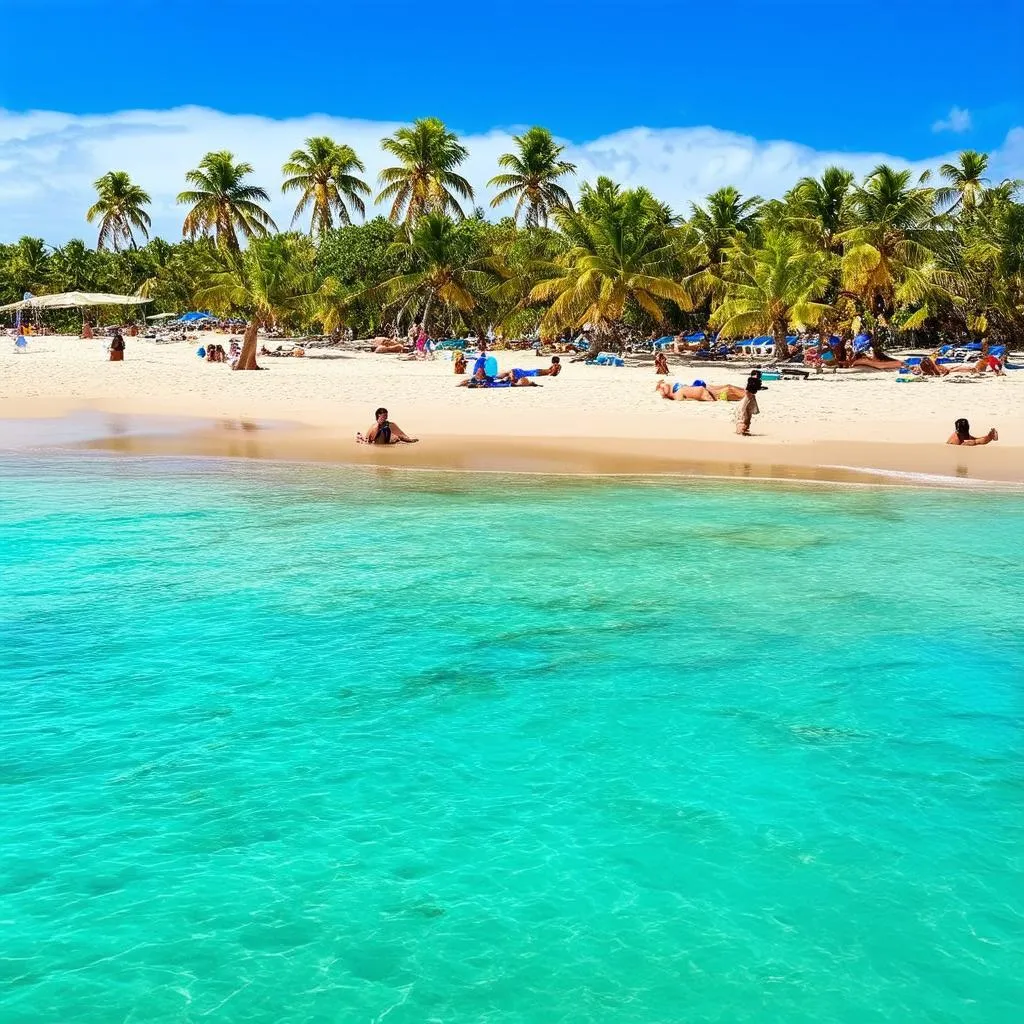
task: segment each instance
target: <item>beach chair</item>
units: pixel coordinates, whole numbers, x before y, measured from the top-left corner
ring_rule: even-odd
[[[727,360],[731,354],[732,350],[727,343],[719,343],[708,350],[698,351],[693,354],[695,359],[711,361]]]
[[[854,337],[852,344],[852,353],[854,357],[869,351],[872,347],[870,335],[861,333]]]

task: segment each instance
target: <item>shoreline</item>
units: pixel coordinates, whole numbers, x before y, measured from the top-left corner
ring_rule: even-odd
[[[655,393],[657,377],[649,366],[606,368],[568,362],[561,374],[538,387],[485,391],[457,387],[451,361],[418,362],[371,354],[343,354],[336,358],[267,359],[265,373],[237,373],[196,359],[191,343],[160,345],[134,341],[124,362],[110,363],[101,343],[42,337],[25,356],[0,350],[0,448],[104,450],[126,454],[230,457],[452,471],[524,472],[577,475],[739,477],[944,486],[1024,485],[1024,370],[1003,377],[898,382],[893,374],[845,373],[770,383],[760,396],[751,438],[735,435],[735,403],[667,402]],[[422,443],[390,450],[355,445],[355,434],[368,429],[377,406],[387,406],[390,418]],[[968,417],[977,434],[996,425],[1001,440],[989,446],[965,448],[945,445],[957,417]],[[729,362],[706,370],[712,382],[742,384],[749,366]],[[546,361],[529,352],[498,352],[499,368],[542,366]],[[695,368],[673,364],[672,377],[693,379]]]
[[[0,451],[24,454],[90,452],[139,457],[238,459],[281,463],[390,468],[405,471],[526,474],[555,476],[735,479],[891,486],[1015,489],[1024,485],[1024,461],[1012,447],[959,449],[953,446],[871,441],[783,443],[761,438],[689,442],[673,439],[638,439],[629,437],[521,436],[433,434],[418,444],[383,447],[356,444],[353,435],[332,427],[279,420],[160,415],[116,412],[79,405],[73,410],[54,416],[55,409],[36,406],[35,418],[0,413]]]

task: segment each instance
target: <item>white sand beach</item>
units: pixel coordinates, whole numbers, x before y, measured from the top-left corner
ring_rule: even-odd
[[[280,442],[242,453],[364,462],[368,454],[355,451],[354,434],[372,424],[374,408],[383,404],[400,426],[423,442],[387,456],[403,465],[438,466],[469,463],[476,468],[557,468],[561,471],[649,471],[735,461],[797,467],[844,467],[1005,481],[1024,481],[1024,373],[1009,372],[1005,377],[951,377],[898,383],[893,372],[848,371],[769,383],[761,395],[751,438],[735,436],[733,403],[667,402],[655,393],[656,376],[650,366],[602,367],[568,362],[559,378],[542,380],[542,387],[481,391],[458,388],[451,361],[441,353],[436,361],[414,362],[397,357],[315,349],[305,358],[261,358],[262,373],[240,373],[196,358],[196,341],[165,343],[130,337],[124,363],[108,362],[105,341],[46,335],[32,338],[27,354],[15,354],[11,345],[0,350],[0,395],[4,419],[25,421],[64,416],[81,410],[120,415],[194,418],[203,424],[249,422],[282,425]],[[743,384],[748,367],[745,363],[692,365],[671,359],[672,380]],[[189,444],[164,437],[149,450],[236,454],[231,435],[206,432],[200,445],[196,429]],[[968,417],[976,434],[997,426],[1001,440],[989,446],[966,449],[944,445],[957,417]],[[529,352],[496,352],[500,368],[546,366],[548,361]],[[22,429],[22,440],[31,441],[32,426]]]

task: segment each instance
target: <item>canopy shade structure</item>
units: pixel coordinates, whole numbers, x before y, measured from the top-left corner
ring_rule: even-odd
[[[173,319],[178,315],[174,313],[161,313],[145,317],[149,321],[155,321]]]
[[[182,315],[179,319],[181,323],[189,323],[209,319],[216,319],[210,313],[196,312],[190,312]]]
[[[101,293],[70,292],[56,294],[35,296],[2,306],[0,306],[0,311],[44,309],[60,309],[115,305],[136,305],[151,302],[150,298]]]

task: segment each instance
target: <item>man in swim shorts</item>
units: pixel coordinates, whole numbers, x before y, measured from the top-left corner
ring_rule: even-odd
[[[528,370],[519,368],[515,368],[499,375],[494,380],[499,381],[508,381],[514,386],[537,386],[531,378],[546,376],[556,377],[561,371],[561,364],[559,356],[552,356],[550,366],[546,368]]]

